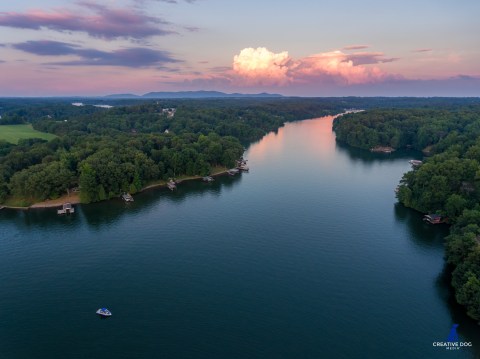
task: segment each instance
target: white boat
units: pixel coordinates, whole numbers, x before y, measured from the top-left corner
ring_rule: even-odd
[[[106,308],[101,308],[97,310],[96,313],[97,314],[103,317],[109,317],[113,314]]]

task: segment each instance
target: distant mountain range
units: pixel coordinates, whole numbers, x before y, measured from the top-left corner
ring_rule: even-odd
[[[105,96],[105,98],[125,99],[144,98],[174,99],[189,98],[189,99],[196,98],[273,98],[284,97],[279,94],[262,93],[254,94],[248,94],[234,93],[230,94],[216,91],[180,91],[178,92],[153,92],[147,93],[141,96],[133,94],[113,94]]]

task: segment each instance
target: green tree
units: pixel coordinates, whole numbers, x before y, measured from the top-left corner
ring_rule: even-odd
[[[79,180],[80,190],[80,198],[83,203],[88,203],[97,201],[98,199],[96,172],[88,163],[83,163],[80,168],[80,176]]]

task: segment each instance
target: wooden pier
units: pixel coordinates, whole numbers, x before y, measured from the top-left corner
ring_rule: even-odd
[[[422,165],[424,163],[420,160],[410,160],[409,162],[412,167],[412,168],[416,168]]]
[[[239,173],[240,171],[240,170],[236,168],[231,168],[233,169],[230,169],[226,172],[231,176],[233,176]]]
[[[391,147],[387,146],[377,146],[370,148],[371,153],[372,152],[381,153],[389,154],[395,151],[395,149]]]

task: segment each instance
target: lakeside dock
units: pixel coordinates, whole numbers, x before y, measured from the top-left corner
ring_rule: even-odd
[[[123,193],[121,196],[121,197],[124,201],[128,203],[129,202],[133,202],[134,200],[134,199],[130,193]]]
[[[395,149],[391,147],[387,146],[378,146],[370,148],[370,152],[378,153],[382,153],[389,154],[395,151]]]
[[[171,180],[168,182],[167,183],[168,190],[169,188],[172,191],[176,189],[177,188],[176,186],[176,182],[173,180]]]
[[[423,221],[425,221],[431,224],[438,224],[447,223],[448,221],[448,219],[447,218],[437,214],[427,214],[423,216]]]
[[[247,164],[247,160],[242,157],[240,159],[236,161],[237,167],[236,165],[236,169],[240,170],[241,171],[248,172],[249,170],[249,168]]]
[[[57,210],[57,214],[59,215],[72,214],[76,211],[71,203],[64,203],[61,209]]]
[[[201,180],[208,182],[213,182],[217,176],[229,175],[233,176],[241,172],[241,170],[237,168],[230,169],[217,167],[214,172],[207,176],[186,176],[183,178],[178,179],[174,181],[172,180],[168,182],[162,181],[148,185],[142,188],[138,193],[148,190],[157,188],[166,187],[172,191],[176,189],[178,184],[186,181]],[[74,191],[69,191],[69,193],[56,199],[48,199],[44,201],[35,203],[31,205],[21,206],[0,205],[0,209],[28,210],[33,209],[38,209],[55,208],[61,206],[66,203],[70,203],[72,205],[81,204],[79,190]],[[127,202],[134,202],[134,197],[127,193],[130,196],[131,200],[127,200],[123,197],[123,193],[120,197]],[[242,160],[245,166],[247,161],[242,158],[236,162],[237,166]],[[248,165],[247,169],[243,168],[243,172],[248,172]]]
[[[412,168],[416,168],[422,165],[423,163],[423,161],[419,160],[410,160],[409,163],[412,167]]]

